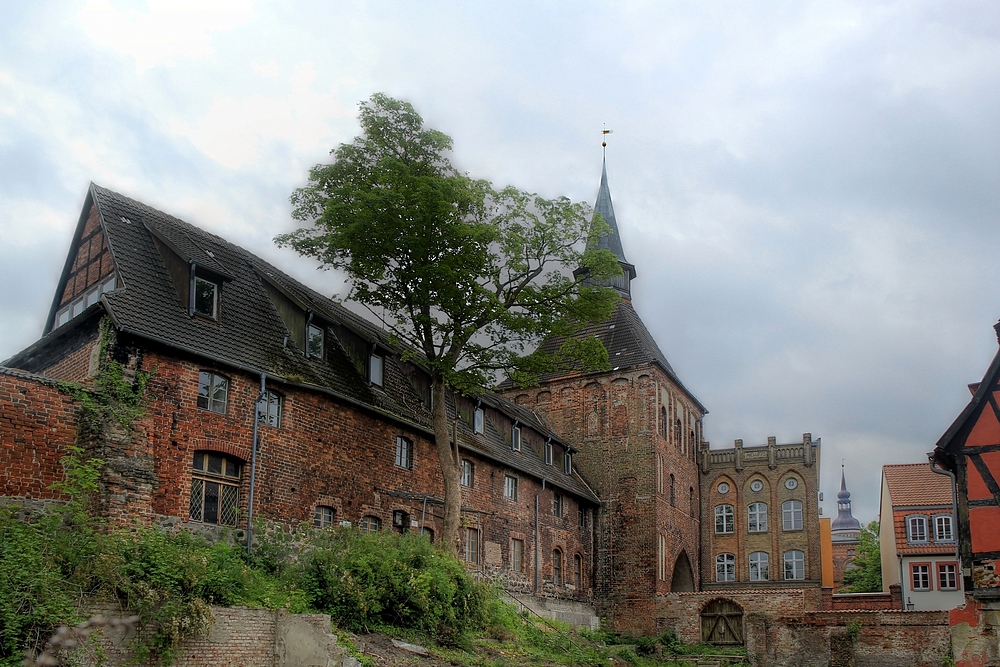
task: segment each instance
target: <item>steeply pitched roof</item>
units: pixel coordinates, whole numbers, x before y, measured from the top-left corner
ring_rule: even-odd
[[[598,194],[594,208],[595,214],[599,214],[611,229],[611,233],[602,235],[597,239],[596,248],[610,250],[621,263],[628,264],[624,254],[617,222],[614,211],[608,183],[606,160],[602,167],[602,176]]]
[[[704,413],[708,412],[697,399],[682,383],[652,336],[630,303],[625,300],[621,300],[611,318],[605,322],[588,325],[575,334],[576,338],[596,337],[603,343],[609,354],[609,362],[613,371],[623,370],[649,364],[657,364],[676,384]],[[548,353],[555,353],[565,343],[566,337],[551,337],[542,343],[540,349]],[[565,375],[563,372],[541,376],[540,381],[545,382]],[[506,388],[513,386],[508,380],[500,386]]]
[[[101,297],[114,324],[123,332],[249,372],[269,374],[277,380],[327,393],[431,432],[431,415],[396,359],[390,354],[384,363],[382,388],[373,387],[359,371],[338,339],[328,330],[325,359],[307,357],[289,341],[290,333],[263,283],[269,281],[298,305],[329,322],[346,328],[389,351],[398,351],[384,331],[347,308],[300,283],[272,265],[240,247],[170,215],[93,183],[87,200],[97,208],[117,273],[118,288]],[[188,316],[156,241],[165,244],[185,262],[192,261],[223,278],[218,321]],[[536,477],[546,477],[557,486],[596,503],[600,501],[577,474],[556,473],[530,452],[513,452],[493,426],[490,433],[478,436],[470,431],[459,437],[462,446]],[[561,441],[536,414],[491,394],[485,398],[498,409],[545,436]],[[4,363],[15,367],[35,362],[48,344],[85,322],[81,316],[52,331],[44,338]]]
[[[913,464],[896,464],[883,466],[883,471],[889,491],[893,507],[951,506],[952,502],[951,482],[947,476],[933,472],[928,463],[917,463]]]

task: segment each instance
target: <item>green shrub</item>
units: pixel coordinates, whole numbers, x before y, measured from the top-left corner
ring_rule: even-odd
[[[354,529],[318,532],[312,546],[302,555],[300,564],[302,584],[316,608],[330,614],[340,627],[354,631],[367,631],[386,626],[405,628],[435,636],[444,641],[457,641],[461,635],[482,627],[486,614],[486,602],[490,595],[488,588],[473,581],[459,561],[434,546],[424,537],[409,534],[400,536],[393,533],[364,534]]]

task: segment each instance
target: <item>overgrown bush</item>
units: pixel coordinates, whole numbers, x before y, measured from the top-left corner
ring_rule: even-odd
[[[471,579],[460,562],[443,552],[421,536],[384,533],[368,534],[355,530],[318,531],[313,542],[300,558],[302,583],[315,607],[333,616],[339,626],[354,631],[367,631],[388,626],[406,628],[433,635],[445,641],[455,641],[465,633],[482,627],[485,620],[486,602],[491,596],[489,589]]]

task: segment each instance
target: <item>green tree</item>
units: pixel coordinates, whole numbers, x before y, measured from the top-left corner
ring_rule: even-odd
[[[853,562],[855,567],[844,571],[844,592],[855,593],[877,592],[882,591],[882,576],[879,537],[879,522],[875,520],[862,528]]]
[[[352,288],[347,298],[362,304],[388,328],[407,355],[425,365],[431,377],[434,436],[445,488],[444,544],[456,552],[460,521],[459,457],[457,444],[450,441],[445,401],[446,389],[472,394],[491,386],[501,371],[523,385],[539,374],[573,361],[590,370],[607,367],[607,353],[600,341],[571,339],[554,356],[528,352],[549,334],[570,335],[584,324],[609,318],[618,298],[612,289],[593,285],[622,271],[612,254],[585,242],[608,230],[603,221],[588,222],[589,207],[562,197],[550,200],[510,187],[495,189],[489,181],[472,179],[455,168],[449,158],[453,143],[446,134],[427,128],[411,105],[377,93],[360,105],[361,135],[332,151],[333,163],[316,165],[310,172],[308,184],[292,193],[293,217],[307,226],[276,238],[276,242],[345,272]],[[588,272],[596,281],[583,281]]]

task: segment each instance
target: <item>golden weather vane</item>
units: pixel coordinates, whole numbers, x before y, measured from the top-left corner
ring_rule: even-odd
[[[601,132],[602,134],[602,148],[604,148],[606,153],[606,147],[607,145],[606,141],[607,135],[612,134],[614,130],[607,129],[604,123],[604,127]]]

